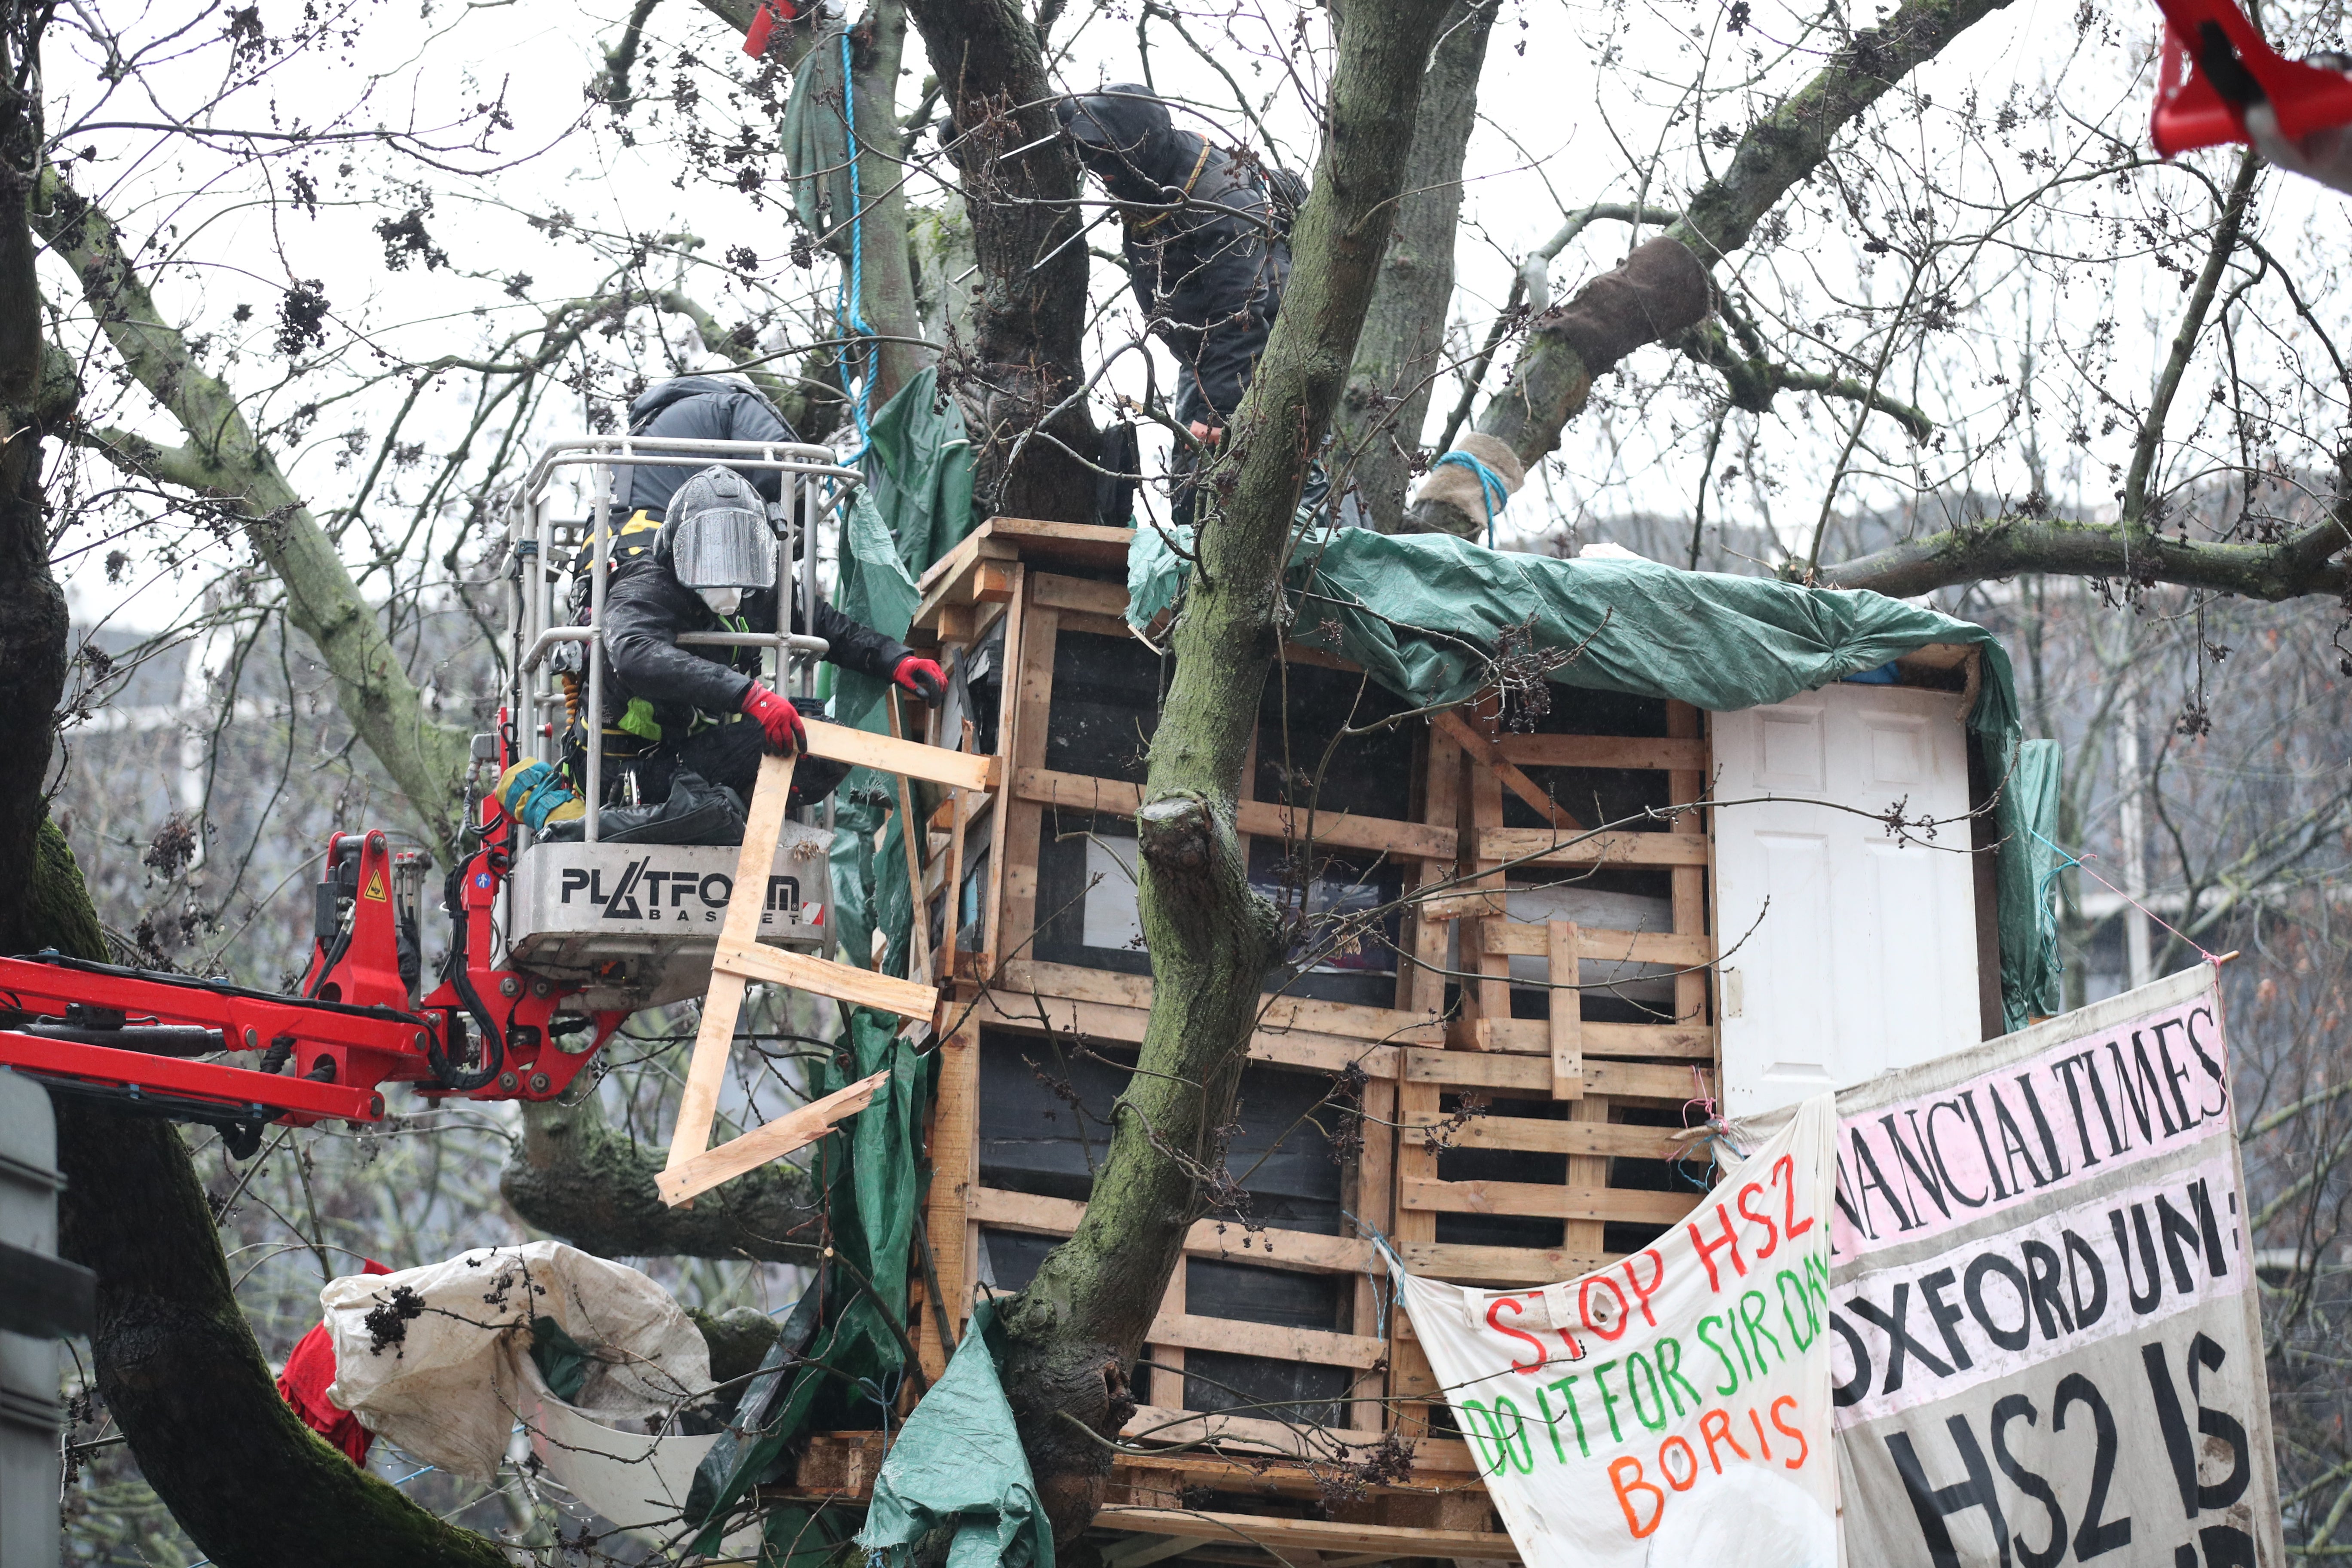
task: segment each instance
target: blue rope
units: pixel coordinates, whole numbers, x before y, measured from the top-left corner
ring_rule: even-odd
[[[1388,1331],[1388,1321],[1395,1292],[1394,1281],[1374,1268],[1367,1268],[1366,1274],[1373,1292],[1376,1319],[1373,1337],[1385,1341]],[[1395,1259],[1398,1270],[1404,1270],[1403,1262],[1385,1236],[1374,1226],[1343,1208],[1339,1212],[1374,1242],[1378,1253]]]
[[[2063,863],[2054,865],[2041,879],[2037,891],[2036,915],[2038,934],[2054,944],[2058,935],[2057,921],[2052,906],[2051,890],[2056,878],[2067,870],[2081,868],[2083,863],[2076,856],[2049,839],[2029,826],[2026,830],[2042,845],[2061,858]],[[2062,954],[2059,960],[2059,973],[2064,973]]]
[[[837,289],[837,318],[852,335],[875,336],[874,329],[862,313],[862,202],[855,110],[855,90],[851,40],[845,27],[841,35],[844,108],[847,142],[850,206],[849,228],[850,254],[846,276]],[[871,446],[869,415],[873,376],[871,363],[854,388],[846,344],[837,364],[845,394],[850,397],[853,419],[861,443],[856,452],[849,456],[845,463],[853,465],[861,460]]]
[[[1457,449],[1447,452],[1435,460],[1432,467],[1451,465],[1467,468],[1479,479],[1486,514],[1488,548],[1494,548],[1496,541],[1495,518],[1497,510],[1507,505],[1509,492],[1504,480],[1472,453]]]

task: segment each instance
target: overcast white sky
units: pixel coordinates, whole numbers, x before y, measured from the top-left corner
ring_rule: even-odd
[[[353,8],[351,47],[290,58],[213,112],[212,124],[440,125],[496,97],[515,121],[494,143],[502,155],[552,149],[488,175],[436,173],[371,149],[309,160],[322,202],[316,217],[257,200],[259,175],[227,153],[143,130],[99,128],[68,135],[66,152],[98,151],[73,176],[141,237],[155,231],[174,257],[158,289],[165,312],[217,339],[208,362],[269,418],[320,394],[316,382],[261,398],[284,369],[268,345],[286,279],[319,279],[334,308],[328,347],[363,369],[374,349],[414,359],[476,348],[487,330],[532,320],[544,302],[588,289],[604,269],[596,253],[531,230],[524,219],[559,208],[604,232],[694,232],[709,258],[748,245],[785,288],[830,289],[830,274],[793,270],[783,210],[680,174],[667,110],[645,104],[631,118],[638,145],[622,146],[605,113],[572,129],[618,15],[537,0],[462,5],[395,0]],[[1759,0],[1738,39],[1718,0],[1502,1],[1469,159],[1454,316],[1481,334],[1519,258],[1558,228],[1563,208],[1602,200],[1676,201],[1702,174],[1686,112],[1704,52],[1711,88],[1738,88],[1755,46],[1753,91],[1703,101],[1698,125],[1742,128],[1759,104],[1803,81],[1833,37],[1778,0]],[[1905,200],[1952,208],[2006,199],[2033,172],[1961,141],[1949,116],[1973,94],[1987,114],[2014,90],[2023,104],[2054,83],[2056,112],[2016,135],[2016,149],[2072,147],[2089,124],[2144,145],[2154,6],[2081,13],[2052,0],[2018,0],[1911,82],[1933,105],[1904,127]],[[2073,367],[2076,400],[2095,408],[2101,384],[2140,400],[2180,299],[2177,276],[2144,259],[2072,276],[2064,291],[2026,278],[2013,251],[1987,247],[1972,274],[1990,298],[1936,362],[1890,363],[1886,387],[1954,421],[1947,454],[1909,473],[1897,461],[1910,447],[1880,421],[1864,431],[1890,458],[1843,492],[1882,501],[1920,479],[2025,489],[2017,444],[1970,466],[1948,455],[1997,431],[2031,308],[2045,322],[2117,321],[2112,362]],[[1670,398],[1589,415],[1510,517],[1527,532],[1636,510],[1686,512],[1699,468],[1693,402]],[[185,28],[186,49],[95,110],[99,48],[61,19],[47,60],[51,124],[152,122],[201,103],[223,79],[222,11],[179,1],[108,18],[133,44]],[[1896,297],[1906,276],[1859,251],[1861,235],[1801,212],[1797,237],[1773,256],[1794,359],[1830,369],[1822,338],[1870,351],[1874,339],[1835,324],[1837,299]],[[1306,109],[1287,73],[1316,80],[1323,57],[1291,44],[1299,11],[1245,5],[1186,11],[1187,24],[1264,110],[1285,162],[1303,169],[1312,159]],[[1778,488],[1744,500],[1735,486],[1710,508],[1767,510],[1785,532],[1808,533],[1851,410],[1787,396],[1756,431],[1751,464]],[[749,68],[732,36],[688,0],[668,0],[655,15],[638,82],[656,94],[685,75],[712,106]],[[108,584],[94,549],[64,563],[78,612],[153,629],[183,612],[197,564],[245,548],[231,541],[172,571],[143,560],[124,584]],[[2274,178],[2260,222],[2275,252],[2332,282],[2345,221],[2338,197]],[[331,410],[287,465],[319,510],[349,499],[347,429],[378,428],[400,393],[394,388]],[[1132,5],[1060,26],[1058,79],[1074,89],[1139,75]],[[2075,216],[2044,226],[2037,245],[2090,247],[2191,174],[2177,168],[2138,176],[2130,191],[2069,192]],[[1160,24],[1151,58],[1158,86],[1197,102],[1230,139],[1247,134],[1228,87]],[[372,225],[415,200],[394,177],[430,188],[432,232],[452,266],[389,272]],[[2056,497],[2095,509],[2105,497],[2095,466],[2122,439],[2071,448],[2045,436]],[[1623,254],[1629,231],[1599,225],[1553,266],[1556,297]],[[465,408],[450,395],[421,403],[409,432],[437,450],[461,429]],[[123,414],[160,440],[181,437],[132,391]],[[705,271],[690,289],[726,317],[728,287]],[[910,29],[907,106],[927,68]],[[266,27],[292,21],[287,0],[260,0]],[[1097,300],[1120,293],[1114,269],[1096,262]],[[533,280],[520,301],[497,282],[520,271]],[[1432,428],[1455,396],[1450,381],[1433,399]],[[562,404],[545,423],[577,426],[577,405]],[[1650,348],[1634,363],[1656,374],[1671,362]],[[2226,180],[2227,153],[2190,161]],[[497,161],[458,153],[446,161],[466,171]],[[1305,37],[1320,38],[1324,14],[1306,11]],[[1114,306],[1105,340],[1131,330]]]

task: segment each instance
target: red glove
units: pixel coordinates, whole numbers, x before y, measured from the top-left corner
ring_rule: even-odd
[[[806,748],[804,725],[792,702],[758,680],[753,680],[740,705],[740,711],[757,722],[764,732],[769,749],[778,755],[794,755]]]
[[[898,663],[893,673],[893,680],[898,686],[920,698],[930,707],[937,708],[943,702],[947,690],[947,679],[944,672],[936,662],[910,654]]]

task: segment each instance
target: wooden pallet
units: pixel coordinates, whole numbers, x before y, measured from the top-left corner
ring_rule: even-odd
[[[668,1206],[688,1204],[697,1194],[804,1146],[868,1103],[888,1076],[881,1072],[712,1149],[708,1143],[747,984],[765,981],[930,1023],[940,1006],[937,988],[841,963],[763,947],[757,941],[769,866],[773,860],[786,817],[794,757],[762,757],[676,1124],[657,1190]],[[961,790],[994,788],[1002,773],[993,760],[812,721],[806,724],[808,753],[945,784]]]
[[[1470,710],[1443,715],[1430,727],[1411,821],[1298,809],[1248,798],[1236,805],[1241,837],[1311,835],[1318,847],[1382,854],[1402,866],[1407,897],[1393,1006],[1271,998],[1250,1043],[1252,1058],[1306,1069],[1363,1072],[1366,1139],[1351,1177],[1348,1210],[1389,1236],[1413,1271],[1486,1286],[1551,1282],[1605,1264],[1608,1225],[1665,1226],[1691,1207],[1692,1195],[1611,1186],[1612,1160],[1666,1160],[1680,1151],[1667,1128],[1629,1124],[1624,1118],[1710,1094],[1717,1058],[1708,976],[1716,948],[1706,923],[1711,839],[1696,812],[1658,831],[1589,831],[1573,804],[1553,800],[1545,775],[1552,768],[1635,769],[1663,773],[1669,803],[1702,800],[1709,764],[1701,713],[1671,703],[1664,736],[1508,734]],[[981,1027],[1140,1042],[1153,997],[1150,977],[1037,958],[1039,853],[1046,812],[1132,815],[1142,794],[1134,783],[1047,766],[1057,642],[1067,632],[1126,637],[1124,584],[1087,576],[1123,562],[1126,536],[1115,531],[997,520],[926,578],[916,626],[950,645],[983,637],[1003,617],[1003,676],[996,748],[1005,784],[996,807],[980,962],[960,969],[931,1138],[934,1175],[927,1215],[943,1298],[961,1324],[982,1226],[1066,1237],[1084,1205],[982,1187],[976,1153]],[[1188,1349],[1286,1357],[1361,1371],[1349,1438],[1389,1427],[1418,1438],[1414,1478],[1471,1468],[1462,1444],[1430,1436],[1424,1403],[1438,1392],[1402,1314],[1391,1312],[1389,1338],[1281,1329],[1209,1317],[1186,1299],[1180,1268],[1150,1334],[1149,1359],[1174,1371]],[[1570,876],[1593,866],[1652,872],[1670,889],[1670,929],[1635,931],[1509,920],[1505,894],[1514,877]],[[1587,1020],[1577,1006],[1553,1007],[1550,1019],[1510,1017],[1512,958],[1575,984],[1581,963],[1623,961],[1674,967],[1670,1021]],[[1353,1274],[1358,1328],[1377,1322],[1381,1289],[1365,1240],[1276,1232],[1274,1258],[1237,1249],[1238,1232],[1204,1223],[1187,1238],[1187,1256]],[[1145,1420],[1156,1433],[1216,1439],[1265,1454],[1297,1441],[1286,1426],[1183,1411],[1181,1375],[1153,1378]],[[1496,1149],[1567,1159],[1564,1183],[1442,1180],[1433,1138],[1448,1147]],[[1559,1246],[1505,1247],[1438,1241],[1446,1214],[1533,1215],[1561,1221]],[[1564,1120],[1449,1114],[1462,1094],[1565,1105]],[[1460,1010],[1447,1017],[1449,946],[1458,953]],[[1507,795],[1537,814],[1539,828],[1506,823]],[[924,1360],[945,1356],[946,1339],[926,1322]],[[1325,653],[1290,648],[1295,662],[1349,668]],[[1385,1420],[1364,1414],[1385,1395]]]

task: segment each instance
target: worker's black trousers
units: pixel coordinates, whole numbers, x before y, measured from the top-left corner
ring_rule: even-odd
[[[735,791],[748,808],[765,747],[765,735],[760,724],[743,718],[699,730],[677,744],[658,746],[635,758],[610,762],[614,784],[606,791],[606,805],[626,802],[627,775],[634,773],[639,802],[652,806],[667,800],[674,776],[681,767]],[[849,764],[803,755],[794,769],[792,802],[795,808],[831,795],[849,771]]]

